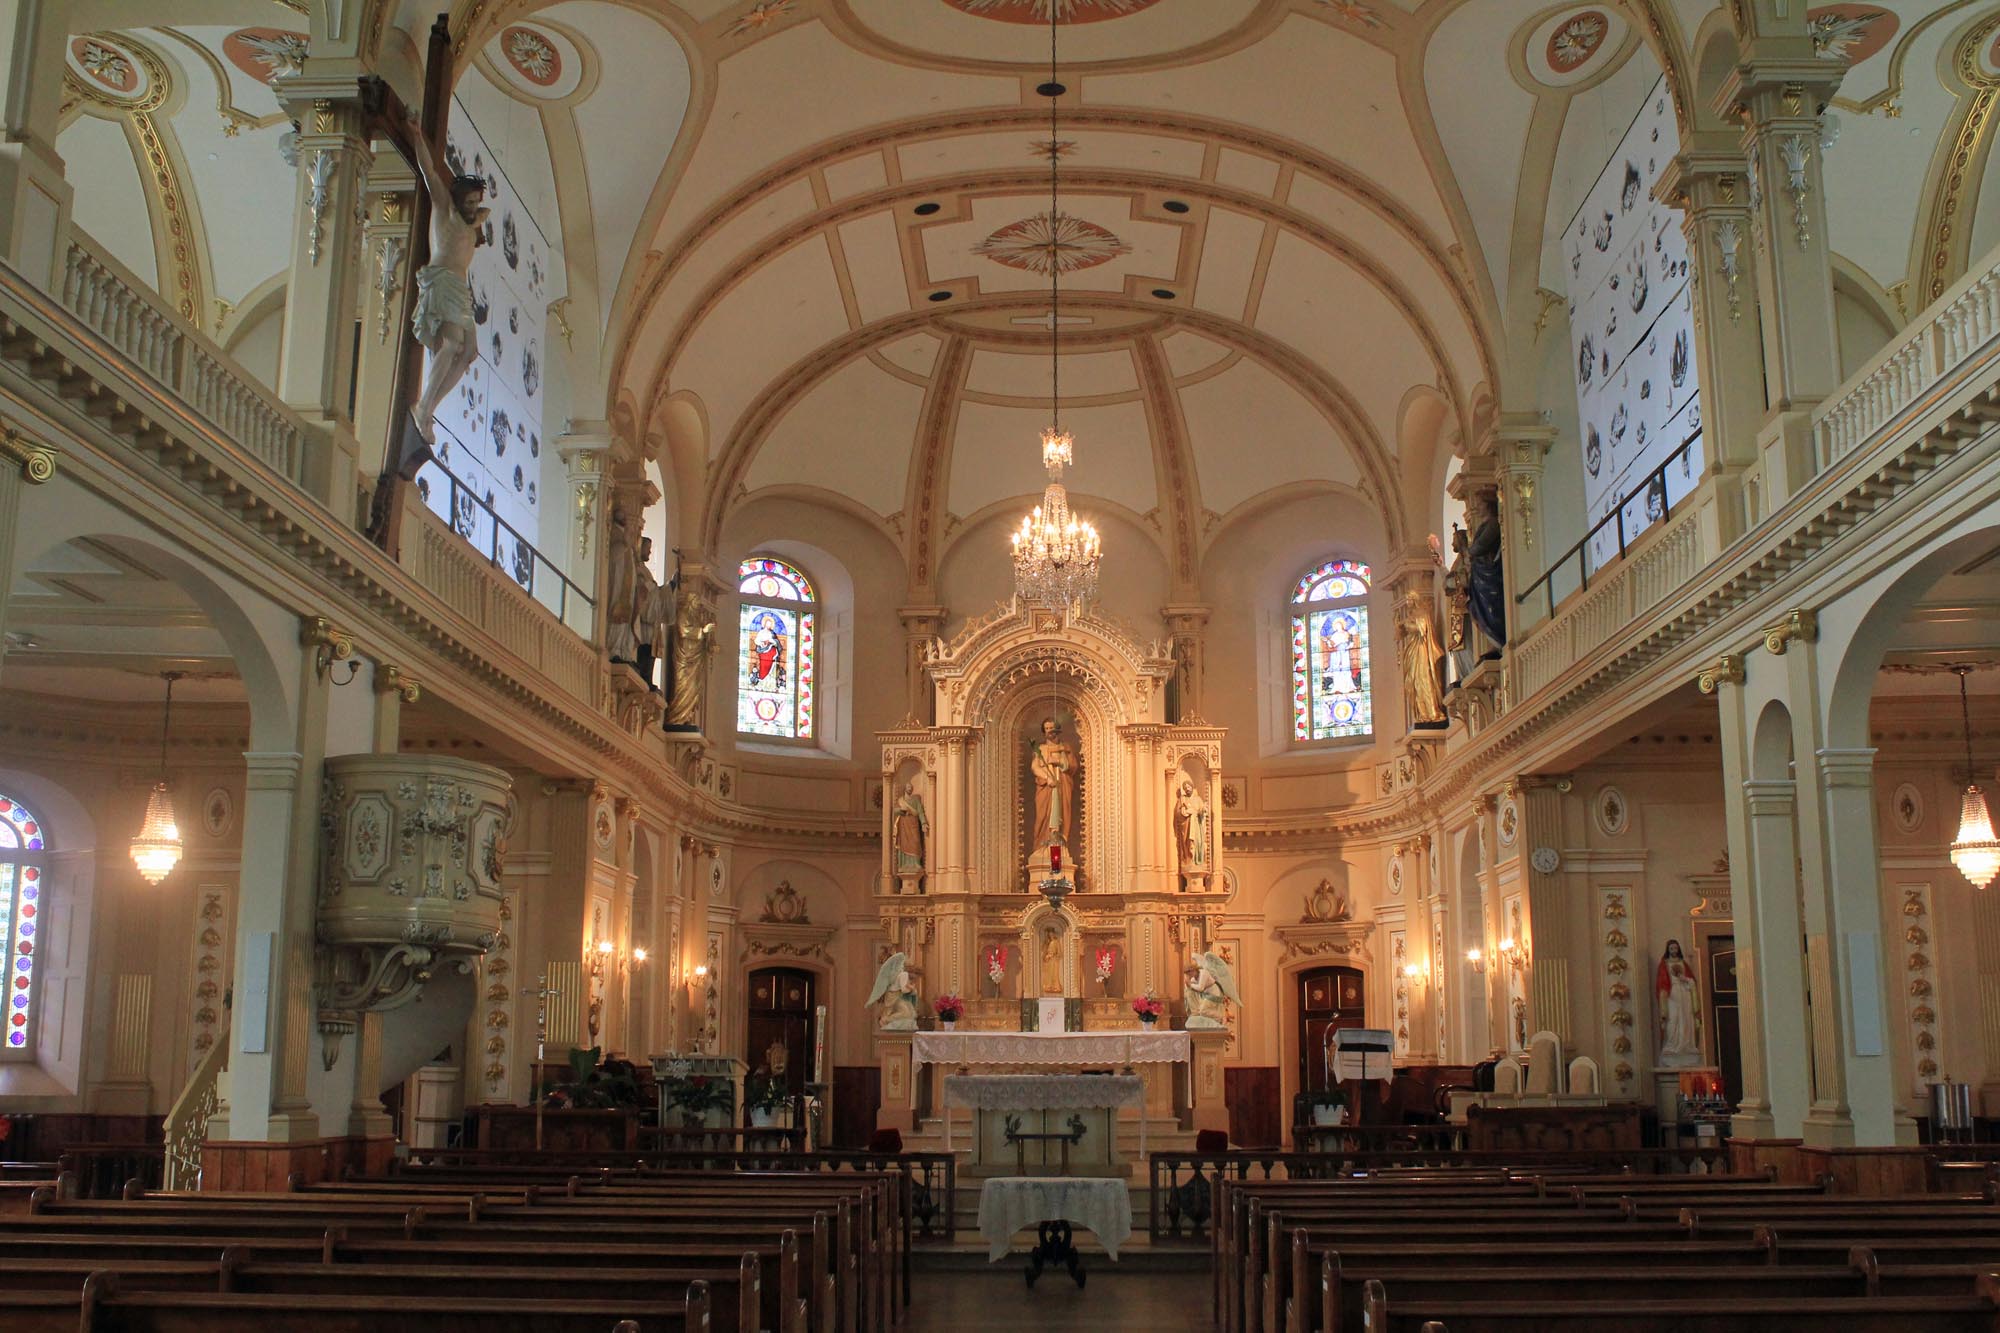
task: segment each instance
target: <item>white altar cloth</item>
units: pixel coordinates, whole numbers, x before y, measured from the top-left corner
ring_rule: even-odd
[[[1052,1074],[1018,1074],[1012,1075],[950,1076],[943,1080],[943,1102],[947,1108],[954,1105],[990,1110],[1113,1109],[1126,1106],[1143,1106],[1145,1091],[1143,1079],[1133,1075]],[[1146,1160],[1146,1119],[1142,1112],[1140,1119],[1140,1162]],[[950,1115],[947,1110],[944,1119],[945,1151],[952,1151]]]
[[[1131,1234],[1131,1205],[1128,1187],[1122,1179],[1074,1177],[1003,1177],[986,1180],[982,1188],[978,1217],[980,1234],[989,1244],[989,1263],[1007,1257],[1015,1233],[1048,1220],[1064,1220],[1093,1232],[1115,1262],[1119,1248]]]
[[[928,1063],[942,1065],[1126,1065],[1148,1063],[1190,1063],[1192,1050],[1191,1038],[1185,1031],[1130,1031],[1098,1032],[917,1032],[912,1041],[912,1068]]]

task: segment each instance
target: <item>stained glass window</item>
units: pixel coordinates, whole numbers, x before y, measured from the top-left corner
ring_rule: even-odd
[[[740,733],[787,739],[812,739],[814,706],[816,593],[808,577],[792,565],[771,557],[753,557],[740,564],[738,727]]]
[[[22,803],[0,794],[0,945],[5,947],[5,960],[4,1045],[0,1050],[25,1053],[31,1040],[34,1013],[37,936],[43,912],[41,861],[45,843],[42,824]]]
[[[1372,732],[1372,705],[1369,621],[1366,600],[1371,580],[1368,566],[1351,560],[1327,560],[1299,577],[1291,593],[1292,710],[1295,740],[1312,741],[1364,736]]]

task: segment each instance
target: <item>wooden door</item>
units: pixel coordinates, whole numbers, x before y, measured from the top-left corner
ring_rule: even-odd
[[[1328,1056],[1334,1044],[1334,1033],[1345,1027],[1368,1027],[1368,989],[1357,967],[1318,967],[1298,976],[1298,1091],[1321,1094],[1335,1086],[1328,1072]]]
[[[753,970],[748,977],[748,1000],[746,1062],[753,1072],[767,1070],[784,1078],[789,1095],[802,1095],[811,1074],[811,1024],[814,1006],[814,974],[802,969],[776,967]]]
[[[1740,1103],[1742,1091],[1738,985],[1733,935],[1713,935],[1706,940],[1710,1011],[1714,1037],[1713,1056],[1721,1071],[1725,1096],[1731,1107]]]
[[[1328,1091],[1334,1086],[1330,1078],[1328,1057],[1335,1030],[1366,1027],[1365,978],[1359,969],[1341,966],[1317,968],[1300,973],[1297,979],[1297,1028],[1301,1037],[1298,1055],[1298,1088],[1303,1092]]]

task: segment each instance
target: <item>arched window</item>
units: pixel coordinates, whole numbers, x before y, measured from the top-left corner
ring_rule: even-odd
[[[739,565],[739,592],[742,598],[739,616],[738,732],[763,737],[809,740],[814,736],[816,617],[818,601],[814,586],[804,573],[787,562],[767,556],[755,556]]]
[[[1297,580],[1290,595],[1293,734],[1295,741],[1319,741],[1370,735],[1373,730],[1368,599],[1371,573],[1365,564],[1337,558],[1319,564]]]
[[[0,1043],[0,1054],[24,1054],[30,1049],[37,996],[36,988],[37,936],[42,916],[44,830],[39,819],[16,800],[0,794],[0,942],[5,948],[4,1043]]]

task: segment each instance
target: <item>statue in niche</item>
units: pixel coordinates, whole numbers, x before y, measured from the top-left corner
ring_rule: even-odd
[[[1183,776],[1179,780],[1173,819],[1178,863],[1182,873],[1195,874],[1205,871],[1209,863],[1209,808],[1190,778]]]
[[[1469,543],[1468,609],[1472,619],[1493,647],[1481,654],[1481,660],[1496,659],[1507,640],[1503,570],[1503,537],[1493,492],[1474,489],[1469,500],[1469,515],[1474,523]]]
[[[1074,822],[1078,762],[1076,752],[1064,738],[1060,719],[1049,717],[1041,723],[1041,739],[1032,746],[1029,768],[1034,784],[1034,814],[1030,846],[1034,853],[1054,846],[1072,855],[1077,844]]]
[[[1186,1030],[1216,1030],[1226,1027],[1227,1003],[1242,1005],[1229,963],[1213,950],[1195,956],[1185,970],[1184,998],[1187,1012]]]
[[[917,973],[907,965],[907,955],[899,950],[883,961],[866,1005],[870,1007],[881,1005],[879,1027],[882,1031],[913,1031],[917,1029]]]
[[[1413,724],[1420,728],[1444,727],[1448,721],[1443,703],[1440,674],[1442,656],[1433,622],[1432,600],[1425,587],[1407,588],[1397,609],[1396,626],[1398,653],[1406,696]]]
[[[895,803],[892,822],[893,858],[894,871],[898,876],[921,875],[924,870],[924,851],[928,828],[927,815],[915,779],[905,784]]]
[[[1450,653],[1452,685],[1456,685],[1470,673],[1474,660],[1469,600],[1468,534],[1463,526],[1454,523],[1452,531],[1452,561],[1444,576],[1446,649]]]
[[[672,689],[666,715],[666,725],[674,730],[699,731],[703,719],[703,689],[707,660],[714,645],[714,625],[694,588],[683,586],[678,591],[672,641]]]
[[[673,607],[671,597],[654,576],[651,569],[653,543],[651,537],[641,537],[638,546],[634,590],[636,654],[635,664],[640,675],[654,690],[659,687],[655,677],[656,667],[666,660]]]
[[[1656,1006],[1659,1042],[1659,1065],[1668,1068],[1696,1066],[1702,1063],[1698,992],[1694,971],[1684,956],[1679,940],[1668,940],[1656,972]]]
[[[623,505],[614,507],[610,518],[606,554],[607,565],[605,605],[607,650],[611,661],[630,664],[636,669],[639,661],[638,604],[639,543],[632,515]]]
[[[1043,995],[1061,995],[1065,993],[1063,984],[1061,950],[1062,933],[1059,927],[1048,931],[1045,935],[1040,965],[1040,988]]]

